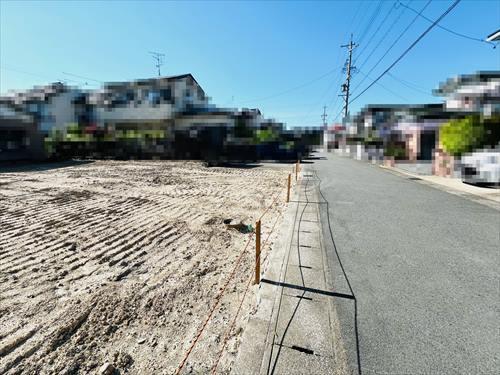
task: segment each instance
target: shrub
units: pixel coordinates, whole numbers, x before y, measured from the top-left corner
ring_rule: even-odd
[[[390,143],[392,144],[387,145],[384,150],[384,156],[390,157],[394,157],[394,159],[398,160],[402,160],[406,159],[406,149],[404,145],[395,143]]]
[[[455,156],[459,156],[481,146],[484,139],[485,133],[483,124],[477,116],[470,116],[463,119],[452,120],[444,125],[440,128],[439,137],[444,149],[446,152]]]

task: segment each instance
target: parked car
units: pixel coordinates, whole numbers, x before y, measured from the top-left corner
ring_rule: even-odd
[[[499,147],[487,152],[487,150],[475,152],[466,156],[462,157],[462,181],[468,183],[494,185],[500,186],[500,147]]]

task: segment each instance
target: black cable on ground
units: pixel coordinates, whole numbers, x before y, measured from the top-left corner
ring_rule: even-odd
[[[273,351],[275,343],[275,335],[273,335],[273,341],[271,347],[271,351],[268,364],[267,373],[274,374],[283,345],[283,341],[303,298],[306,292],[307,291],[303,291],[298,301],[283,333],[280,342],[278,351],[271,370],[270,369],[273,355]],[[300,250],[300,226],[304,212],[309,202],[307,194],[307,187],[309,180],[307,178],[304,190],[306,202],[300,216],[297,231],[297,247],[299,266],[302,282],[302,284],[305,288],[305,282],[301,265]],[[279,316],[281,309],[281,304],[282,298],[280,298],[277,315],[276,319],[275,324],[274,332],[276,332],[277,326],[279,320]],[[282,287],[281,293],[283,294],[284,287]],[[285,271],[285,279],[286,277],[286,269]]]
[[[356,345],[356,353],[358,370],[358,374],[362,375],[362,371],[360,354],[359,341],[358,318],[358,311],[357,300],[354,293],[350,282],[345,270],[337,249],[333,235],[329,212],[329,203],[323,194],[321,190],[321,184],[322,180],[318,176],[316,169],[312,168],[315,175],[318,180],[319,180],[318,189],[321,197],[326,204],[326,210],[328,226],[330,236],[337,259],[354,301],[354,325]]]

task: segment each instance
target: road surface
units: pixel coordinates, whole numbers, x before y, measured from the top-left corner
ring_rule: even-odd
[[[370,164],[330,154],[318,154],[320,160],[312,160],[310,166],[321,180],[321,193],[328,204],[321,204],[321,218],[335,292],[354,294],[356,304],[350,299],[336,298],[336,307],[341,323],[343,338],[354,373],[371,374],[493,374],[499,371],[498,359],[500,351],[499,325],[500,319],[499,255],[500,212],[492,208],[440,190]]]

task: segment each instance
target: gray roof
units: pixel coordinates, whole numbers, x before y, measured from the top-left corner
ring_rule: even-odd
[[[105,89],[117,89],[125,87],[138,86],[147,86],[156,84],[160,83],[165,83],[169,82],[176,81],[186,78],[190,78],[203,90],[192,74],[188,72],[188,74],[177,75],[173,76],[168,76],[158,77],[143,79],[139,79],[131,81],[113,82],[109,82],[104,84]]]
[[[1,96],[0,101],[4,103],[9,102],[17,104],[28,102],[45,102],[51,97],[56,95],[60,93],[69,91],[71,88],[60,82],[56,82],[51,84],[43,86],[36,86],[32,89],[21,91],[14,91],[9,94],[11,95]]]
[[[454,92],[461,86],[476,85],[482,82],[489,82],[495,80],[500,82],[500,71],[480,71],[473,74],[463,75],[447,79],[447,80],[439,85],[438,89],[433,90],[434,94],[442,96],[445,96]]]

